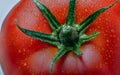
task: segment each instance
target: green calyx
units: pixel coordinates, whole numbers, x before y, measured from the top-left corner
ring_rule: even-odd
[[[114,1],[113,3],[106,7],[100,9],[95,12],[89,16],[82,22],[80,24],[76,24],[76,18],[75,14],[76,8],[76,0],[70,0],[69,7],[68,15],[67,16],[66,21],[63,26],[51,12],[46,6],[37,0],[33,0],[33,1],[41,12],[42,12],[45,17],[50,25],[52,29],[52,34],[46,34],[41,32],[37,32],[32,30],[30,30],[20,27],[20,26],[17,21],[16,19],[15,22],[18,28],[25,34],[36,39],[40,40],[44,42],[46,42],[53,45],[58,48],[58,50],[56,54],[53,58],[50,64],[50,75],[52,75],[52,72],[53,64],[58,60],[64,55],[68,52],[72,51],[73,52],[79,57],[83,54],[82,53],[80,49],[81,45],[84,44],[84,43],[89,41],[96,37],[99,33],[100,32],[95,32],[91,34],[85,34],[86,29],[98,18],[98,16],[118,2],[118,0]]]
[[[64,25],[59,34],[59,37],[60,43],[66,46],[72,46],[76,44],[76,43],[79,39],[79,33],[78,32],[74,27],[70,26],[66,26]]]

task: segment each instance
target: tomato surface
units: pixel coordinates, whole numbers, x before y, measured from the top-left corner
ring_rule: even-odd
[[[51,61],[57,50],[57,48],[47,43],[30,37],[21,32],[17,27],[14,21],[16,18],[19,23],[21,27],[32,30],[42,32],[49,34],[52,32],[51,28],[45,17],[43,15],[38,9],[35,4],[32,0],[21,0],[10,12],[7,16],[2,26],[1,32],[0,43],[0,62],[2,65],[3,70],[5,75],[50,75],[49,69],[49,65]],[[53,75],[120,75],[120,2],[119,2],[111,8],[106,11],[98,17],[92,25],[87,29],[86,33],[88,34],[92,33],[96,31],[99,31],[100,33],[97,37],[88,42],[87,42],[81,46],[82,55],[78,58],[73,52],[69,52],[66,54],[56,62],[55,63],[53,67]],[[97,10],[103,7],[107,6],[113,2],[115,0],[77,0],[76,3],[76,23],[81,23],[84,19]],[[40,2],[44,3],[55,16],[60,23],[63,24],[65,23],[68,10],[69,2],[69,0],[39,0]]]

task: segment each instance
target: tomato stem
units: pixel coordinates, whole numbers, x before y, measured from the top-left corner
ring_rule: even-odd
[[[45,17],[50,25],[53,31],[52,30],[52,34],[47,34],[40,32],[38,32],[30,30],[20,27],[20,26],[16,20],[15,21],[17,27],[25,34],[36,39],[40,40],[44,42],[46,42],[55,46],[59,49],[58,50],[54,57],[53,58],[50,64],[50,75],[52,75],[53,65],[57,60],[58,60],[64,55],[68,52],[74,52],[79,58],[82,54],[82,53],[80,49],[81,45],[93,39],[101,33],[99,32],[95,32],[91,34],[85,34],[86,29],[97,19],[100,15],[108,9],[110,8],[118,2],[119,0],[114,1],[113,3],[106,7],[100,9],[96,11],[85,19],[84,21],[79,24],[76,24],[76,18],[75,14],[76,6],[76,0],[70,0],[69,5],[69,9],[65,24],[62,25],[51,12],[46,6],[37,0],[33,0],[33,1],[41,12],[42,12]]]
[[[72,46],[77,43],[75,42],[79,40],[79,34],[75,28],[71,26],[67,26],[65,24],[59,34],[60,43],[67,46]]]

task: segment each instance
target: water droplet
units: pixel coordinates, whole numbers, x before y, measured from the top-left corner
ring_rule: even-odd
[[[27,66],[27,63],[25,62],[24,61],[23,66]]]

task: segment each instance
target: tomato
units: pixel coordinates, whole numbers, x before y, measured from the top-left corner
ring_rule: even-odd
[[[7,16],[2,26],[1,32],[0,43],[0,61],[5,75],[61,75],[120,75],[120,19],[120,2],[113,3],[113,5],[109,5],[115,0],[76,0],[76,6],[75,4],[75,0],[38,0],[40,1],[34,0],[34,2],[31,0],[21,0],[10,12]],[[96,16],[89,17],[88,16],[92,14],[97,10],[100,12],[96,12]],[[87,21],[89,25],[84,27],[80,28]],[[46,7],[46,8],[42,5],[39,4],[39,2],[43,3]],[[55,27],[51,25],[54,25],[54,21],[56,22]],[[85,41],[85,43],[79,43],[78,41],[83,42]],[[71,10],[69,9],[69,5],[71,5]],[[108,8],[102,8],[106,6],[108,6]],[[50,9],[49,13],[46,9]],[[41,11],[40,10],[38,5],[40,5]],[[45,17],[45,12],[47,15],[47,17]],[[50,13],[52,13],[52,19]],[[38,32],[41,35],[37,35]],[[68,13],[69,11],[73,13]],[[90,18],[92,20],[88,21]],[[85,19],[88,17],[88,19],[86,20]],[[103,12],[104,9],[104,14]],[[88,40],[83,40],[86,39]],[[61,50],[61,55],[60,53]]]

